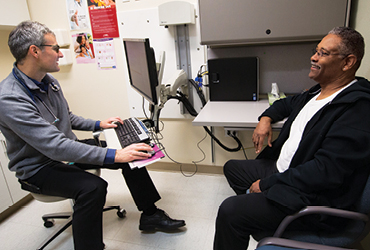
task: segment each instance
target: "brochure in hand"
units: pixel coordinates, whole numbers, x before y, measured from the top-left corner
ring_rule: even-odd
[[[158,161],[163,158],[165,157],[164,153],[160,150],[156,144],[152,144],[155,146],[152,146],[153,150],[156,153],[150,157],[150,158],[142,160],[136,160],[132,162],[129,163],[129,164],[131,168],[132,169],[136,168],[140,168],[148,165]]]

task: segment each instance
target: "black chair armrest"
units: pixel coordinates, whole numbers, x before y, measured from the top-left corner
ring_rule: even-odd
[[[286,216],[279,226],[275,232],[274,237],[281,237],[287,226],[294,220],[298,218],[306,215],[315,214],[321,214],[351,219],[357,220],[368,221],[369,217],[366,215],[361,213],[350,211],[339,209],[322,206],[307,206],[307,207],[301,210],[295,214],[288,216]]]
[[[93,133],[93,137],[95,141],[96,145],[100,146],[101,148],[102,146],[100,139],[99,140],[100,134],[104,131],[94,131]]]
[[[302,249],[319,250],[354,250],[356,249],[351,249],[336,247],[330,246],[311,243],[298,241],[287,239],[272,237],[268,237],[263,239],[257,244],[257,248],[266,245],[270,245],[283,247],[294,248]]]

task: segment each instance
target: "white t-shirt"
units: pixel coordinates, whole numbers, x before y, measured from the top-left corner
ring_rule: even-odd
[[[307,124],[316,113],[324,106],[328,103],[332,101],[339,93],[357,81],[357,80],[352,81],[352,82],[325,99],[317,100],[318,94],[314,97],[304,106],[295,119],[292,124],[289,137],[282,147],[279,157],[277,161],[277,168],[279,172],[283,172],[287,170],[294,155],[298,147],[302,137],[303,132]]]

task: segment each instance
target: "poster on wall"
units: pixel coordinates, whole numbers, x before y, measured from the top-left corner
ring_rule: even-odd
[[[94,39],[94,47],[98,68],[100,70],[105,70],[116,69],[115,49],[114,48],[113,38],[107,38],[103,39]]]
[[[87,6],[87,1],[91,1],[89,0],[66,0],[68,16],[71,30],[75,30],[88,29],[89,27],[88,17],[87,15],[88,11]]]
[[[93,42],[91,34],[87,33],[80,33],[72,35],[73,44],[74,48],[75,56],[77,64],[95,63],[94,45]]]
[[[114,38],[119,37],[119,30],[117,18],[116,7],[115,0],[88,0],[88,6],[90,17],[90,21],[93,35],[94,39],[109,38]]]

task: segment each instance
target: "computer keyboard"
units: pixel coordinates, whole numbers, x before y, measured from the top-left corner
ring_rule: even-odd
[[[134,117],[130,117],[132,118],[125,119],[121,125],[121,123],[117,123],[117,127],[115,129],[118,139],[122,147],[123,148],[131,144],[136,143],[142,142],[149,143],[151,139],[149,133],[148,129],[146,127],[141,121]]]

